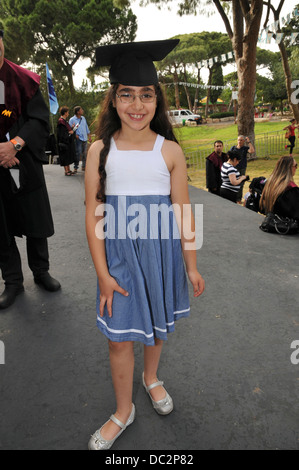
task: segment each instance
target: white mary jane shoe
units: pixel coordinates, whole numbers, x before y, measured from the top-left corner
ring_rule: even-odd
[[[163,386],[164,382],[160,381],[153,383],[148,386],[146,386],[144,379],[144,374],[143,372],[142,377],[143,385],[151,400],[153,406],[156,412],[161,415],[166,415],[170,413],[173,409],[173,401],[172,399],[166,390],[165,389],[166,395],[163,399],[162,399],[158,401],[154,401],[149,391],[158,386]]]
[[[105,450],[110,449],[113,444],[116,440],[130,424],[132,424],[135,418],[136,413],[134,404],[133,404],[131,413],[126,423],[124,424],[113,415],[112,414],[110,418],[107,422],[110,420],[117,424],[121,429],[115,437],[115,438],[111,440],[107,440],[102,437],[101,432],[102,429],[106,423],[98,430],[92,435],[89,441],[88,446],[88,450]]]

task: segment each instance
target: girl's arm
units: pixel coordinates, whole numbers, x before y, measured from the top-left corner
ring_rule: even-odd
[[[187,170],[185,158],[182,150],[179,145],[174,142],[169,141],[165,141],[165,160],[171,174],[171,198],[181,235],[181,239],[182,249],[188,277],[193,286],[194,296],[197,297],[202,294],[205,288],[205,283],[197,268],[195,241],[195,222],[191,207],[189,196],[187,178]],[[191,210],[182,210],[185,204]]]
[[[109,274],[106,257],[104,234],[102,224],[99,223],[103,217],[96,215],[96,211],[101,203],[96,199],[96,195],[99,185],[99,175],[98,171],[99,165],[99,155],[103,145],[101,141],[96,141],[89,149],[85,173],[85,193],[86,215],[85,219],[86,223],[86,230],[87,238],[92,259],[94,264],[100,287],[100,315],[103,316],[105,304],[107,303],[108,315],[112,317],[112,303],[114,290],[126,296],[129,294],[118,285],[114,278]]]

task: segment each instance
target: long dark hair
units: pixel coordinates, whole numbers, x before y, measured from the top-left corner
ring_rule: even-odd
[[[96,139],[103,141],[103,147],[100,153],[99,172],[99,188],[96,196],[99,201],[105,202],[105,187],[106,175],[105,166],[110,147],[111,138],[115,132],[121,128],[121,121],[113,104],[116,98],[116,92],[119,84],[114,84],[109,89],[105,98],[98,120],[96,131]],[[159,84],[155,86],[157,98],[157,105],[155,114],[150,124],[150,128],[156,133],[161,135],[168,140],[177,142],[167,112],[168,107],[165,95]]]

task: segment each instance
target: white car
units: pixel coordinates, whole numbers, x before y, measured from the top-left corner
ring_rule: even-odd
[[[184,124],[185,121],[195,121],[198,125],[202,123],[202,118],[200,115],[194,114],[189,110],[187,109],[181,109],[177,110],[172,110],[168,111],[172,124]]]

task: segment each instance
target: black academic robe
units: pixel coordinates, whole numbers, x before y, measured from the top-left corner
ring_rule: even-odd
[[[20,161],[19,169],[20,181],[20,188],[16,186],[9,170],[0,166],[0,244],[10,244],[12,236],[27,236],[35,238],[47,238],[54,234],[54,229],[50,205],[43,170],[42,164],[46,162],[45,147],[49,134],[49,127],[48,120],[49,112],[39,88],[33,97],[23,107],[22,112],[18,119],[9,130],[10,139],[19,135],[26,143],[25,147],[18,153],[17,157]]]
[[[71,127],[61,118],[60,118],[57,125],[57,137],[58,149],[60,165],[63,166],[67,166],[74,163],[75,157],[75,140],[76,134],[69,134],[69,130]]]
[[[293,187],[288,189],[279,197],[275,203],[273,210],[274,213],[283,217],[287,217],[299,220],[299,187]]]
[[[219,193],[222,182],[221,177],[221,168],[223,163],[227,161],[227,154],[223,153],[219,156],[214,152],[206,158],[206,187],[210,190],[214,190]]]

